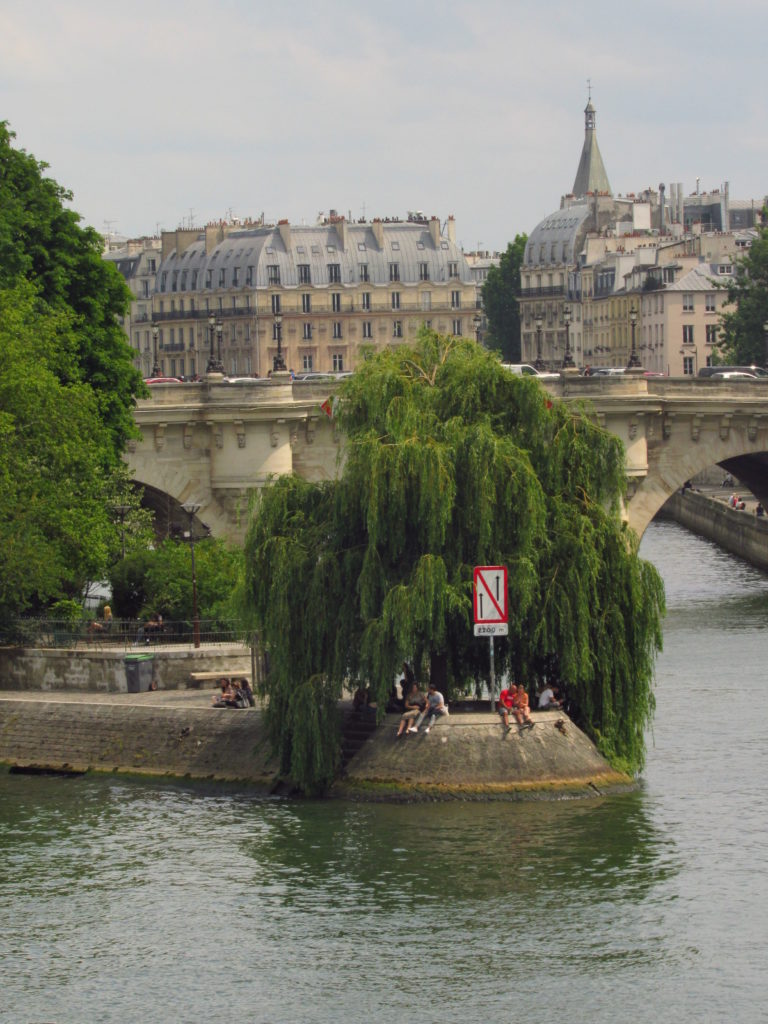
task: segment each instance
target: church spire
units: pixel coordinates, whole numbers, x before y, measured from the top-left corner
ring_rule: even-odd
[[[612,194],[610,185],[599,149],[596,136],[596,112],[591,100],[591,84],[590,84],[588,102],[584,112],[585,116],[585,137],[580,160],[572,192],[577,197],[582,197],[590,193],[605,193]]]

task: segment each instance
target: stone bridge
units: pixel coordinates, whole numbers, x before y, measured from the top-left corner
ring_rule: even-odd
[[[130,443],[127,460],[162,526],[172,533],[187,523],[180,506],[190,500],[202,505],[198,517],[216,536],[243,537],[249,494],[271,476],[291,472],[313,481],[333,478],[338,470],[342,442],[333,422],[321,408],[335,385],[320,381],[293,381],[280,374],[279,379],[229,384],[214,376],[201,383],[153,385],[151,399],[139,401],[135,416],[143,440]],[[768,381],[627,376],[586,378],[566,375],[546,385],[553,395],[573,403],[585,402],[592,417],[624,442],[629,485],[626,513],[630,525],[640,536],[666,500],[688,479],[716,463],[733,473],[758,497],[768,503]]]

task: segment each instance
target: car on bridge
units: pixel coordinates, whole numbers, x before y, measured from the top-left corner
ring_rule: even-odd
[[[540,379],[556,380],[560,380],[560,374],[556,372],[552,372],[540,371],[530,364],[519,364],[501,363],[502,367],[513,374],[523,376],[534,376]]]

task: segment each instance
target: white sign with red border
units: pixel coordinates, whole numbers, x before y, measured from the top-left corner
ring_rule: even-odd
[[[474,636],[483,636],[508,635],[507,567],[503,566],[476,566],[474,570],[473,580],[474,604]]]

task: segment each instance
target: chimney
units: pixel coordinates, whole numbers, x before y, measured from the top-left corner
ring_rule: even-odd
[[[440,224],[439,219],[435,217],[431,217],[429,221],[429,229],[432,242],[435,248],[440,248]]]
[[[382,222],[378,217],[372,221],[372,231],[377,245],[380,250],[384,248],[384,235]]]
[[[455,244],[455,220],[453,215],[449,215],[446,226],[446,234],[449,241],[450,242]]]
[[[659,206],[660,212],[659,229],[660,235],[664,235],[665,205],[665,187],[664,183],[659,183]]]
[[[291,232],[290,222],[286,219],[283,219],[278,222],[278,229],[284,246],[286,251],[290,251],[292,247]]]
[[[341,251],[345,251],[347,249],[349,240],[348,233],[348,225],[346,219],[342,217],[341,219],[337,221],[335,225],[337,234],[339,238]]]

